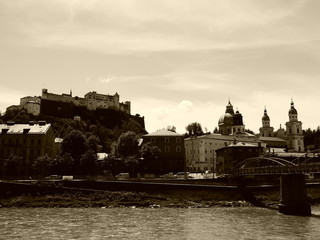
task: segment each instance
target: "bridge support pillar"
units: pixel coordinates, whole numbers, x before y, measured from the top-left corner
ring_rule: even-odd
[[[305,183],[305,174],[288,174],[286,175],[281,175],[280,180],[280,197],[279,212],[285,214],[289,215],[310,216],[311,214],[311,208],[307,200],[307,193]]]

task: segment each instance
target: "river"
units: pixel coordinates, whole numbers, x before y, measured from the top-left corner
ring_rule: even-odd
[[[312,217],[302,217],[282,215],[275,210],[251,207],[245,208],[219,208],[183,209],[159,208],[85,208],[0,208],[0,239],[107,239],[319,239],[320,233],[320,207],[312,207]]]

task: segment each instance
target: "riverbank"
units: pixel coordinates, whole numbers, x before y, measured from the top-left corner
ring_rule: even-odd
[[[13,196],[5,198],[0,198],[0,206],[10,208],[10,207],[27,208],[90,208],[88,207],[98,208],[132,207],[149,208],[158,208],[162,207],[177,208],[205,208],[218,206],[221,207],[229,207],[252,206],[252,204],[242,200],[233,201],[211,200],[197,200],[186,197],[185,199],[171,197],[151,196],[147,195],[144,193],[122,192],[106,192],[104,193],[85,194],[79,193],[73,193],[53,194],[55,195],[47,194],[43,195],[39,194],[35,196],[27,195]]]
[[[0,193],[0,206],[8,208],[16,207],[21,208],[105,208],[123,207],[156,208],[162,207],[171,208],[199,208],[222,207],[243,207],[256,206],[276,208],[280,201],[279,190],[277,187],[259,188],[246,188],[242,189],[236,188],[221,188],[207,189],[195,188],[189,189],[185,187],[165,187],[151,188],[146,191],[116,191],[102,190],[83,188],[73,188],[61,186],[60,183],[52,183],[32,184],[14,184],[14,189],[12,184],[8,185],[6,190]],[[308,193],[309,203],[312,205],[320,205],[320,186],[309,186]]]

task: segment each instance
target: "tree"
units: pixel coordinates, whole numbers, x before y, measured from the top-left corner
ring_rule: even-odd
[[[170,124],[168,127],[167,125],[167,130],[172,132],[176,132],[176,127],[172,125],[172,127]]]
[[[142,167],[147,171],[155,171],[160,170],[156,168],[160,168],[161,164],[157,161],[156,160],[160,157],[161,151],[157,146],[155,146],[150,142],[143,144],[141,149],[140,151],[142,159],[143,157]]]
[[[140,149],[141,155],[141,157],[145,159],[146,160],[154,160],[158,158],[159,158],[161,151],[157,146],[155,146],[150,142],[143,144],[141,150]]]
[[[125,167],[123,161],[120,160],[114,157],[115,156],[108,155],[104,160],[100,161],[99,160],[99,164],[98,168],[102,170],[103,170],[104,173],[108,173],[114,176],[119,173],[125,171]]]
[[[98,144],[100,144],[100,141],[99,137],[96,136],[96,135],[92,135],[87,139],[88,147],[88,148],[94,152],[95,154],[98,153],[101,148],[102,147]]]
[[[215,127],[213,132],[217,134],[218,132],[219,134],[219,131],[217,127]]]
[[[64,139],[62,143],[61,148],[62,155],[66,153],[70,153],[71,156],[75,159],[80,159],[81,155],[85,153],[87,151],[88,147],[87,140],[85,136],[81,132],[77,130],[73,130],[72,132],[67,135]]]
[[[97,154],[93,151],[95,150],[89,149],[86,153],[81,156],[80,163],[80,170],[82,174],[85,174],[90,175],[95,173],[96,171],[97,165],[96,160],[97,162]]]
[[[186,126],[186,128],[188,136],[199,136],[204,134],[203,130],[202,129],[201,124],[197,122],[193,122]]]
[[[39,156],[35,161],[32,166],[33,171],[38,175],[42,176],[46,176],[51,174],[52,158],[51,158],[47,155],[43,155],[45,156]]]
[[[21,166],[22,162],[22,158],[21,156],[11,155],[6,159],[5,159],[4,163],[4,167],[6,174],[6,175],[13,176],[17,176],[18,174],[18,167]]]
[[[139,164],[139,162],[136,156],[126,156],[124,160],[124,163],[126,167],[127,167],[131,177],[135,177],[136,169]]]
[[[70,153],[66,153],[62,156],[60,156],[58,155],[53,158],[51,164],[51,170],[52,174],[65,175],[69,175],[74,173],[73,168],[74,164],[74,160],[71,156]]]
[[[137,156],[139,152],[139,148],[138,143],[139,137],[135,132],[129,131],[128,132],[121,134],[117,142],[117,147],[118,153],[121,157],[136,156]]]
[[[63,141],[61,145],[61,154],[63,155],[67,153],[69,153],[74,160],[74,169],[75,173],[77,173],[79,168],[80,163],[80,159],[81,157],[88,149],[87,139],[83,133],[77,130],[74,130],[66,136]]]

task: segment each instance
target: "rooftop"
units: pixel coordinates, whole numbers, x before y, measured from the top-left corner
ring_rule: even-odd
[[[144,135],[145,136],[151,137],[152,136],[173,136],[180,137],[184,135],[182,134],[181,134],[167,130],[168,129],[161,129],[163,130],[159,130],[155,132]]]
[[[247,141],[251,141],[249,142],[255,141],[259,142],[258,138],[254,135],[246,133],[244,134],[230,135],[214,134],[210,134],[198,136],[190,138],[185,139],[185,140],[196,139],[194,138],[205,139],[209,139],[224,140],[228,141],[233,140],[244,142]]]
[[[51,124],[48,124],[40,121],[39,123],[20,124],[10,123],[4,124],[0,124],[0,135],[7,134],[46,134],[49,129],[51,126]]]
[[[285,142],[287,141],[281,138],[275,137],[259,137],[259,140],[262,141],[269,142],[267,141],[271,142],[269,141],[276,142]]]

